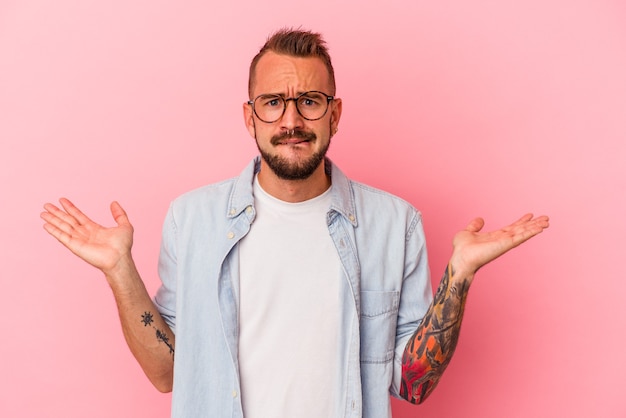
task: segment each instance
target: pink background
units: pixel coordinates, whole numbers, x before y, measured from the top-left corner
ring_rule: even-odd
[[[99,222],[111,224],[107,204],[115,198],[124,204],[136,228],[134,255],[151,293],[158,285],[156,269],[161,223],[169,201],[186,190],[237,174],[257,151],[242,122],[241,103],[246,100],[247,65],[269,32],[283,25],[308,27],[326,34],[333,56],[344,114],[329,155],[353,178],[394,192],[423,210],[435,285],[448,258],[452,234],[476,216],[484,216],[488,228],[500,227],[527,211],[551,215],[552,225],[547,232],[481,271],[470,294],[465,323],[455,358],[432,397],[420,407],[394,401],[394,417],[626,417],[624,335],[626,329],[625,284],[623,271],[626,199],[626,5],[620,0],[438,1],[390,1],[381,6],[357,0],[300,3],[292,1],[180,2],[163,1],[3,0],[0,5],[0,161],[1,192],[0,255],[2,293],[0,411],[1,417],[169,417],[170,397],[153,390],[125,346],[110,291],[98,272],[76,259],[44,232],[38,217],[42,204],[67,195]]]

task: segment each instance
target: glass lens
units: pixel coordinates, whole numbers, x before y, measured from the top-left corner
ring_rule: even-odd
[[[286,108],[286,103],[290,101],[294,101],[298,111],[301,116],[308,120],[316,120],[322,118],[326,113],[329,103],[329,98],[325,94],[315,91],[312,91],[303,93],[295,98],[288,98],[286,99],[279,95],[273,94],[260,95],[254,101],[254,111],[259,119],[265,122],[270,123],[277,121],[282,117]]]
[[[278,95],[261,95],[256,98],[254,102],[254,109],[258,117],[265,122],[273,122],[279,119],[282,115],[285,108],[285,103],[282,97]]]
[[[321,118],[325,114],[328,103],[327,97],[319,92],[308,92],[298,96],[297,101],[296,101],[298,109],[303,117],[307,119],[313,120]]]

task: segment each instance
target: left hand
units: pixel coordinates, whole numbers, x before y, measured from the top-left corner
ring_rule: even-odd
[[[531,214],[526,214],[510,225],[498,230],[490,232],[480,232],[484,225],[483,218],[475,218],[466,228],[455,235],[453,243],[454,250],[450,261],[455,271],[466,275],[473,275],[478,269],[538,234],[549,226],[549,218],[545,216],[535,217]]]

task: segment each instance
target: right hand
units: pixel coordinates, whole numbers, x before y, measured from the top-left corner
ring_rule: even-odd
[[[61,197],[60,202],[63,210],[50,203],[44,205],[45,212],[40,215],[45,222],[44,229],[73,253],[88,263],[101,270],[108,276],[131,259],[131,249],[133,241],[133,228],[129,221],[126,213],[117,202],[111,203],[110,209],[117,226],[109,228],[104,227],[92,221],[67,199]]]

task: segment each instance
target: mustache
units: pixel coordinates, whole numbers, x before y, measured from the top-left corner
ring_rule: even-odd
[[[296,130],[285,131],[279,134],[273,136],[269,142],[273,145],[277,145],[281,142],[285,140],[295,138],[302,139],[308,141],[315,141],[317,137],[315,133],[311,132],[307,132],[303,130],[299,129],[294,129]]]

